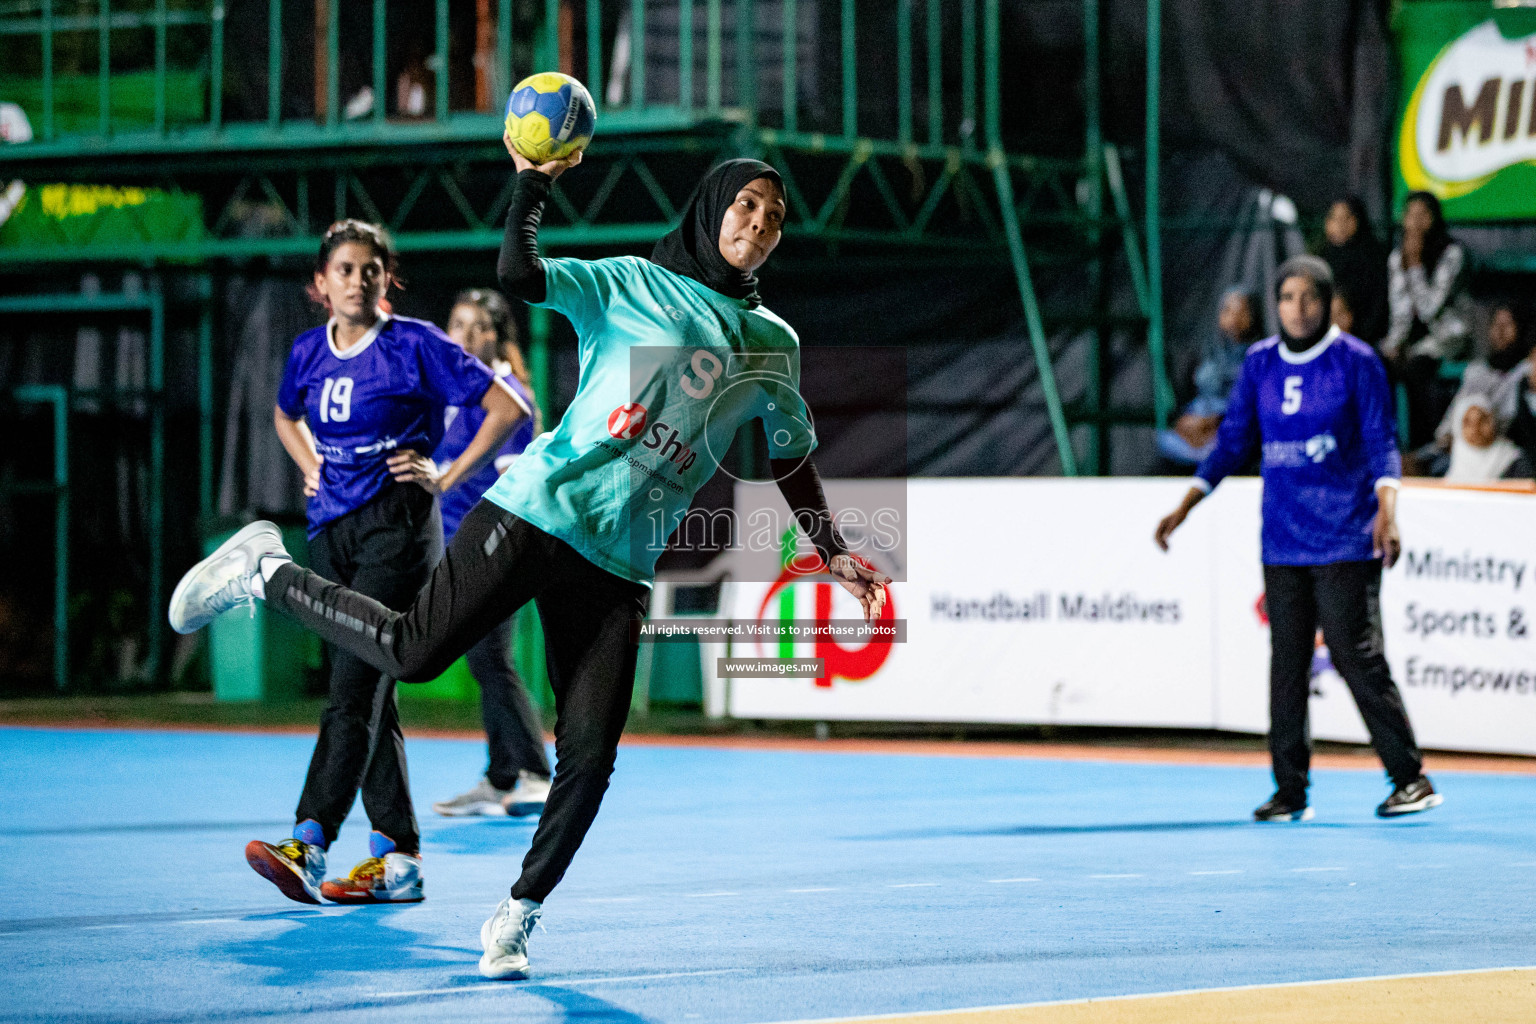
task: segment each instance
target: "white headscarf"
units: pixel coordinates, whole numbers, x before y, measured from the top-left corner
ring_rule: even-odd
[[[1497,435],[1491,445],[1481,448],[1473,445],[1464,438],[1463,425],[1467,412],[1474,407],[1480,407],[1493,416],[1492,402],[1486,395],[1476,394],[1457,400],[1452,421],[1453,439],[1450,464],[1445,477],[1446,482],[1474,484],[1499,480],[1521,454],[1521,449],[1503,435]]]

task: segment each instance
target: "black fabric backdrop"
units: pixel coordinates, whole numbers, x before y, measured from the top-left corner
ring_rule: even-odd
[[[1201,343],[1212,329],[1216,298],[1225,287],[1243,283],[1267,292],[1275,263],[1301,246],[1297,231],[1270,218],[1272,192],[1293,197],[1305,216],[1319,216],[1332,198],[1354,189],[1382,213],[1391,96],[1384,0],[1164,0],[1163,122],[1166,151],[1163,175],[1164,265],[1166,332],[1170,369],[1181,393]],[[824,440],[821,462],[828,476],[1040,474],[1059,468],[1010,266],[1002,253],[991,267],[862,270],[856,259],[807,261],[788,247],[763,277],[766,303],[800,330],[804,348],[804,384]],[[1084,113],[1080,0],[1015,0],[1003,3],[1003,126],[1012,146],[1062,154],[1081,151]],[[1144,124],[1145,0],[1103,0],[1105,134],[1128,148],[1133,193]],[[874,135],[895,131],[895,4],[859,0],[860,126]],[[1116,405],[1150,405],[1150,363],[1136,337],[1114,337],[1106,371]],[[241,453],[262,471],[226,473],[220,505],[291,506],[268,488],[294,484],[253,449]],[[1050,336],[1060,391],[1068,403],[1085,395],[1089,335],[1057,329]],[[824,83],[837,80],[837,5],[806,3],[802,23]],[[1129,426],[1113,430],[1108,470],[1118,473],[1148,472],[1155,466],[1149,429]],[[1076,268],[1051,273],[1035,269],[1045,314],[1085,312]],[[564,326],[556,332],[552,404],[560,411],[575,389],[575,356]],[[849,358],[848,348],[894,346],[908,349],[904,386],[891,386],[889,366],[871,376],[869,359]],[[958,69],[959,3],[943,5],[946,69]],[[1135,303],[1123,268],[1114,278],[1113,311],[1132,314]],[[838,123],[838,91],[823,88],[821,104],[805,117]],[[404,299],[415,315],[441,316],[418,290]],[[764,3],[757,22],[770,35],[778,31],[777,5]],[[243,301],[230,328],[255,343]],[[248,442],[259,449],[264,431],[253,420]],[[958,79],[945,82],[948,97],[959,95]],[[927,121],[919,95],[916,121]],[[1081,452],[1086,429],[1073,437]],[[666,22],[662,3],[653,24]]]
[[[1379,220],[1385,192],[1393,98],[1387,0],[1162,0],[1162,119],[1165,144],[1173,149],[1223,152],[1251,181],[1292,197],[1306,214],[1319,215],[1331,199],[1347,190],[1362,194]],[[1081,152],[1085,116],[1082,3],[1078,0],[1004,0],[1001,30],[1003,129],[1012,147],[1064,154]],[[1101,0],[1102,97],[1106,137],[1132,147],[1142,144],[1145,120],[1146,0]],[[892,133],[896,123],[896,3],[859,0],[859,124],[865,132]],[[817,115],[834,131],[840,118],[835,84],[839,76],[837,4],[822,3],[819,40],[824,99]],[[942,4],[946,103],[960,96],[958,2]],[[914,98],[916,124],[926,124],[926,101],[921,88]],[[914,48],[924,48],[920,16]]]

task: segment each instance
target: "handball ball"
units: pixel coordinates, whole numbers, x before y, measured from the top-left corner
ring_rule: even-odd
[[[537,164],[568,157],[587,146],[594,134],[596,115],[593,99],[584,85],[574,78],[557,72],[544,72],[527,77],[515,86],[507,102],[505,126],[513,147],[524,157]]]

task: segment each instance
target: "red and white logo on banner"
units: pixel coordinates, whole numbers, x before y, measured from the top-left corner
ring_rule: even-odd
[[[633,439],[641,434],[647,422],[647,409],[638,403],[631,403],[617,408],[610,414],[607,425],[610,435],[617,439],[626,440]]]

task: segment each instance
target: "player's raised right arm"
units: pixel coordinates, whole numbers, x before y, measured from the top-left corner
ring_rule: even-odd
[[[497,275],[503,292],[531,302],[542,302],[546,294],[545,274],[538,255],[538,230],[554,179],[582,160],[582,152],[578,150],[568,158],[536,165],[513,149],[509,136],[504,135],[504,142],[518,171],[509,208],[504,238],[498,258]]]

